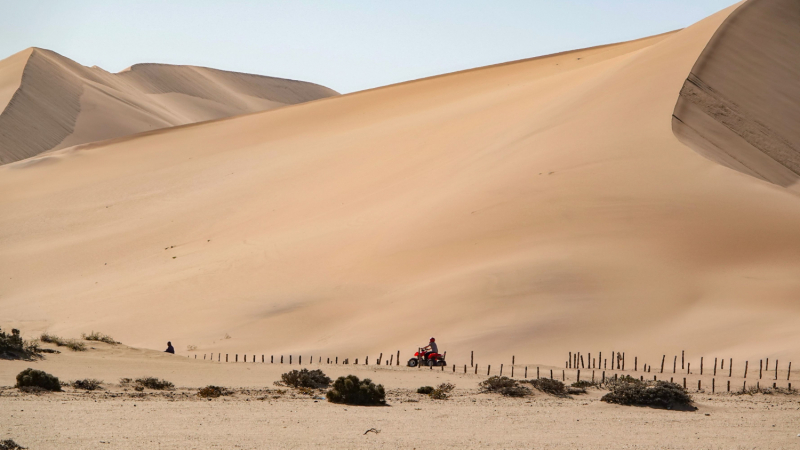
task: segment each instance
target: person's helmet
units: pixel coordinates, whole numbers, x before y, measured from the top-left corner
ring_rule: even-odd
[[[435,338],[433,337],[431,337],[430,340],[430,342],[435,342]]]

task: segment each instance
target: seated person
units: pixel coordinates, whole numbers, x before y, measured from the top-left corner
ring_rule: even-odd
[[[431,354],[437,354],[438,352],[438,347],[435,341],[435,337],[431,337],[429,343],[430,344],[422,349],[426,351],[425,354],[425,358],[428,359]]]

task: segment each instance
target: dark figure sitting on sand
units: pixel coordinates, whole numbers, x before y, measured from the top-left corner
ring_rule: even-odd
[[[168,342],[167,344],[168,346],[165,352],[173,354],[175,353],[175,351],[171,343],[172,342]]]

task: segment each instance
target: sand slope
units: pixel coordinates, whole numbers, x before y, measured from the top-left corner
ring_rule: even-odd
[[[598,351],[624,350],[656,364],[664,353],[732,357],[800,357],[800,258],[800,199],[790,191],[711,162],[679,142],[671,130],[671,117],[682,85],[710,39],[733,10],[734,6],[678,33],[457,73],[255,114],[63,150],[0,168],[0,301],[4,322],[34,332],[45,329],[68,336],[93,329],[110,333],[129,345],[159,348],[170,338],[181,352],[190,343],[204,351],[360,355],[407,350],[435,335],[444,349],[457,360],[473,349],[478,357],[561,364],[567,350]]]
[[[800,176],[800,107],[800,7],[794,0],[753,0],[737,10],[716,34],[695,65],[681,92],[675,111],[673,125],[677,135],[686,143],[708,158],[740,171],[783,186],[794,185]]]
[[[174,66],[159,64],[139,64],[117,74],[109,73],[97,67],[85,67],[54,52],[31,47],[0,62],[0,164],[16,161],[50,150],[167,127],[226,117],[249,112],[261,111],[336,95],[336,91],[310,83],[189,66]]]

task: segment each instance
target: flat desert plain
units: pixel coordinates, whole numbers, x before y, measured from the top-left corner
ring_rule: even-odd
[[[126,345],[89,344],[87,352],[65,350],[34,361],[0,361],[0,435],[34,448],[385,447],[418,448],[793,448],[800,443],[800,402],[789,362],[800,361],[800,135],[796,126],[800,117],[800,11],[795,0],[747,0],[684,29],[647,38],[474,69],[340,96],[318,85],[303,85],[315,94],[269,106],[247,94],[229,97],[272,110],[183,125],[63,147],[48,141],[48,150],[0,166],[0,326],[32,339],[45,332],[72,339],[94,330],[108,333]],[[698,410],[681,411],[612,405],[599,401],[606,388],[589,388],[586,394],[554,397],[539,391],[520,399],[479,392],[479,383],[501,371],[507,376],[534,378],[533,370],[572,382],[589,379],[624,375],[685,383]],[[307,368],[321,368],[332,378],[351,373],[385,385],[389,407],[331,405],[317,396],[273,385],[285,371],[298,367],[301,354]],[[17,373],[28,366],[48,371],[66,381],[92,377],[104,381],[103,391],[29,394],[11,388]],[[433,335],[450,363],[445,369],[407,368],[402,364]],[[173,391],[135,391],[118,380],[142,376],[164,377],[177,385]],[[0,101],[13,98],[22,56],[7,60]],[[447,381],[457,386],[447,401],[416,394],[416,388]],[[159,94],[160,105],[192,110],[209,102]],[[197,398],[197,388],[215,384],[235,390],[235,395],[209,400]],[[175,344],[176,356],[161,353],[167,340]],[[736,395],[746,385],[767,391]],[[617,352],[625,352],[625,367],[616,368]],[[156,101],[146,88],[141,101]]]

